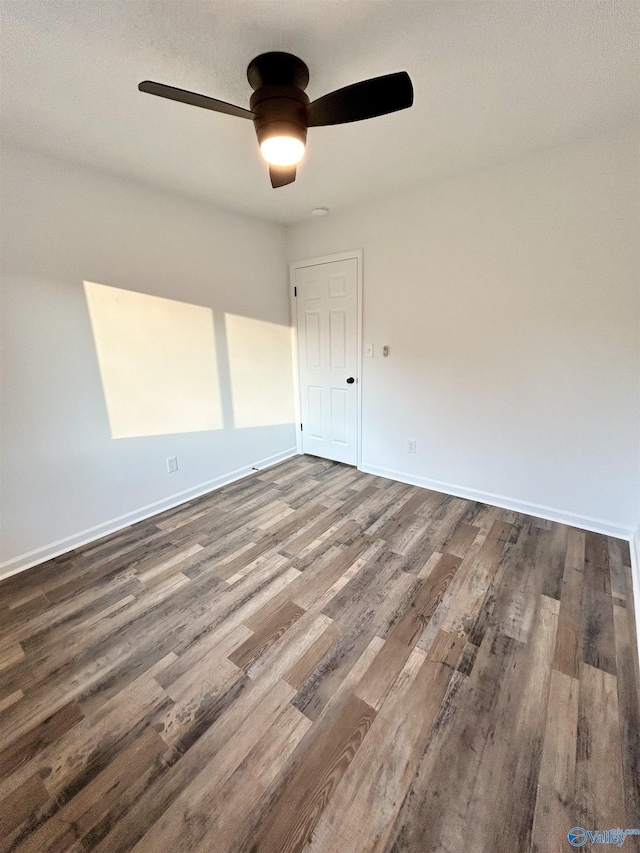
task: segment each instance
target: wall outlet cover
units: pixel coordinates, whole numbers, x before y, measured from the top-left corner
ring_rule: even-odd
[[[178,469],[178,464],[177,457],[168,457],[166,461],[167,465],[167,471],[170,473],[176,472]]]

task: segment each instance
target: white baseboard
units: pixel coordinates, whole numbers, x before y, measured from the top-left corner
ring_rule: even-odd
[[[241,468],[172,495],[102,523],[8,560],[0,565],[0,581],[34,566],[120,530],[133,524],[151,517],[250,475],[254,470],[268,468],[298,454],[297,448],[290,448],[285,451],[257,461],[252,465]]]
[[[634,605],[636,621],[636,629],[639,657],[640,659],[640,525],[630,539],[631,570]]]
[[[632,574],[634,577],[634,581],[637,581],[637,592],[640,593],[640,525],[630,540],[630,547],[632,570]]]
[[[364,472],[458,497],[479,502],[563,524],[631,541],[635,529],[606,520],[583,516],[554,508],[509,498],[501,495],[480,491],[393,470],[374,466],[363,465],[359,468]]]

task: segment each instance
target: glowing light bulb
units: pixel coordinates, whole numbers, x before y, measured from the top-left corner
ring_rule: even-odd
[[[301,140],[293,137],[285,136],[273,136],[263,141],[260,146],[261,152],[266,161],[273,165],[280,166],[289,166],[297,164],[301,159],[305,150],[305,145]]]

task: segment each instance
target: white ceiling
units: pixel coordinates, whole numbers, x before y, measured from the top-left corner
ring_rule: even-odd
[[[589,137],[639,123],[640,6],[638,2],[511,0],[414,0],[57,0],[2,0],[2,133],[11,142],[216,202],[223,206],[284,223],[305,219],[314,206],[328,206],[332,211],[455,174],[515,158],[541,147]],[[311,129],[305,158],[295,184],[273,191],[250,122],[138,93],[138,81],[152,79],[247,106],[251,91],[246,79],[246,65],[256,54],[279,49],[299,55],[309,66],[311,100],[333,89],[376,75],[407,69],[413,80],[416,101],[410,110],[356,124]]]

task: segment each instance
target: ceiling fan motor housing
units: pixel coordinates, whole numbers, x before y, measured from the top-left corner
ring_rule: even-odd
[[[255,89],[250,101],[250,108],[254,115],[254,122],[259,144],[269,138],[276,136],[287,136],[296,138],[306,144],[307,124],[305,109],[310,100],[304,91],[309,79],[309,73],[306,64],[296,56],[281,52],[269,52],[256,57],[248,66],[247,75],[250,85]]]

